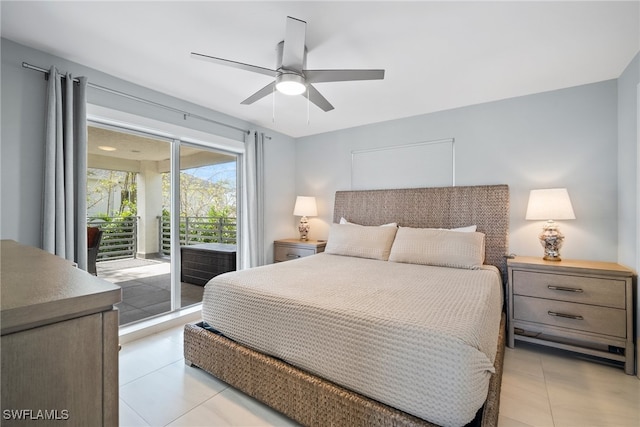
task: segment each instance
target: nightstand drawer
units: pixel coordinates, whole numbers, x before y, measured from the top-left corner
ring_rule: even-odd
[[[582,304],[558,301],[514,295],[513,301],[514,305],[514,319],[577,330],[626,338],[626,310]]]
[[[627,282],[620,280],[591,277],[567,275],[515,270],[513,274],[513,291],[515,295],[523,295],[549,299],[590,304],[624,309],[626,302],[625,288]]]
[[[275,250],[274,257],[276,262],[285,261],[291,260],[308,256],[315,254],[316,252],[314,249],[308,248],[293,247],[280,245],[276,245]]]

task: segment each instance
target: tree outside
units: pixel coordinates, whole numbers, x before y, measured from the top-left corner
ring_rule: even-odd
[[[236,243],[236,161],[188,169],[180,171],[180,212],[181,244],[190,244],[204,242]],[[99,224],[104,233],[101,252],[109,252],[109,241],[118,240],[113,245],[122,246],[123,234],[131,234],[130,241],[135,240],[137,212],[137,173],[89,168],[88,173],[87,198],[87,216],[90,223]],[[162,176],[162,196],[163,200],[162,219],[162,249],[166,254],[168,250],[170,192],[170,174],[165,172]]]
[[[98,218],[127,217],[136,215],[136,173],[132,172],[119,171],[91,168],[87,169],[87,215],[89,219]]]

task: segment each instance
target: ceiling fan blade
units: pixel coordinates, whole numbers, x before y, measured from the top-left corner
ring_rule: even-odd
[[[262,67],[252,65],[230,60],[219,58],[197,53],[191,51],[191,57],[195,59],[212,62],[218,64],[232,67],[262,74],[267,75],[273,77],[277,77],[277,71]]]
[[[272,93],[274,89],[275,85],[275,82],[272,82],[249,97],[240,103],[246,105],[247,105],[251,104]]]
[[[380,69],[372,70],[357,69],[355,70],[304,70],[305,79],[309,83],[331,82],[344,81],[369,80],[377,80],[384,79],[385,70]]]
[[[307,84],[307,90],[303,94],[304,97],[324,111],[327,112],[333,110],[334,108],[322,94],[310,84]]]
[[[306,22],[292,17],[287,17],[284,43],[282,59],[282,67],[288,70],[301,72],[304,65]]]

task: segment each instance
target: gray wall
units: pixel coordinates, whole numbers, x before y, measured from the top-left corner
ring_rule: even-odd
[[[638,82],[638,60],[637,56],[620,79],[386,122],[297,139],[267,131],[265,192],[266,196],[265,249],[269,260],[272,255],[272,239],[296,235],[296,218],[291,214],[296,194],[318,196],[319,217],[312,219],[311,237],[326,238],[333,208],[333,194],[337,190],[350,188],[351,151],[446,138],[456,138],[456,185],[507,183],[511,189],[511,221],[510,250],[518,254],[538,256],[542,252],[536,239],[541,223],[524,220],[529,189],[561,186],[569,188],[577,219],[563,222],[561,228],[567,237],[563,253],[566,258],[618,261],[637,268],[637,185],[635,180],[638,158],[635,135],[637,124],[634,90]],[[2,94],[1,185],[2,195],[0,236],[38,247],[40,236],[45,81],[42,74],[22,68],[22,60],[45,68],[53,64],[62,70],[88,76],[91,82],[109,87],[246,128],[251,124],[130,83],[89,68],[2,39]],[[96,90],[89,90],[90,103],[235,139],[240,137],[237,132],[192,119],[185,121],[180,115],[150,107]]]
[[[238,119],[133,84],[87,67],[2,39],[1,44],[2,63],[1,74],[1,169],[0,173],[2,199],[0,208],[1,218],[0,238],[14,240],[27,245],[40,246],[40,227],[42,215],[41,197],[43,181],[44,135],[44,111],[46,82],[43,74],[22,67],[22,61],[45,68],[55,65],[61,72],[70,72],[75,76],[86,75],[90,82],[246,129],[253,128],[267,133],[271,138],[265,145],[265,191],[267,198],[265,218],[266,230],[264,250],[269,260],[272,256],[272,241],[290,228],[290,215],[282,217],[282,206],[292,203],[295,197],[294,184],[293,154],[295,147],[293,138],[253,126]],[[140,103],[95,89],[89,88],[87,96],[91,104],[132,114],[234,140],[242,140],[243,136],[241,132],[196,119],[184,119],[182,115]]]
[[[541,256],[542,251],[537,238],[542,222],[524,220],[530,188],[568,187],[577,219],[573,221],[562,221],[560,228],[566,236],[563,257],[617,262],[618,254],[617,97],[617,82],[613,80],[604,82],[380,123],[297,139],[296,170],[297,193],[318,196],[319,216],[311,221],[311,238],[326,238],[332,218],[333,196],[336,190],[350,189],[350,162],[352,150],[405,144],[421,141],[456,138],[456,185],[494,184],[505,183],[510,186],[511,199],[510,250],[519,255]],[[415,170],[406,170],[406,174],[416,177],[414,187],[422,185]]]
[[[618,237],[618,256],[619,262],[629,267],[640,269],[637,250],[638,238],[638,184],[637,180],[638,154],[638,94],[637,87],[640,83],[640,54],[638,54],[625,70],[618,80],[618,137],[619,141],[618,152],[618,220],[619,224]]]
[[[637,171],[640,166],[640,153],[638,149],[640,138],[639,118],[640,110],[640,53],[630,63],[618,80],[618,136],[619,140],[618,187],[619,194],[618,237],[619,263],[640,272],[640,256],[639,252],[640,240],[640,231],[639,227],[640,211],[638,192],[640,183],[640,176]],[[640,316],[636,316],[636,343],[640,342]],[[640,352],[637,351],[637,371],[640,378]],[[636,292],[636,313],[640,305],[640,292]]]

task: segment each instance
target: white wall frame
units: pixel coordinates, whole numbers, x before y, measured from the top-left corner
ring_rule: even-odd
[[[410,160],[417,161],[425,170],[431,165],[433,172],[433,166],[450,164],[451,186],[455,186],[455,138],[416,142],[412,143],[356,150],[351,151],[351,190],[411,187],[424,186],[444,186],[446,178],[447,171],[441,171],[442,176],[429,176],[431,172],[426,172],[421,176],[407,176],[407,165]],[[372,177],[380,177],[380,174],[371,173],[373,169],[383,169],[385,173],[382,181],[378,180],[371,181]],[[450,145],[450,150],[442,149],[442,145]],[[389,181],[389,177],[396,177],[396,181]]]

